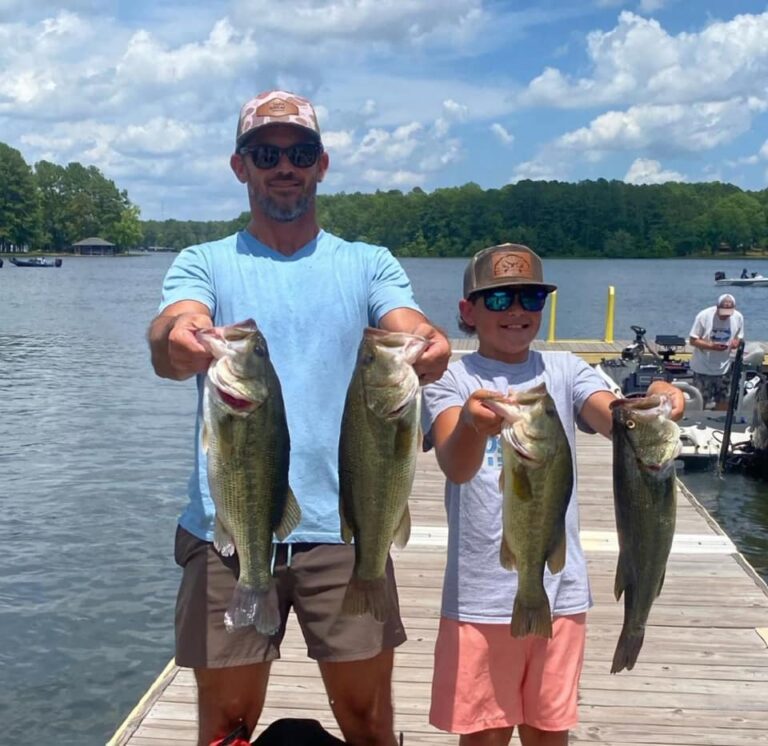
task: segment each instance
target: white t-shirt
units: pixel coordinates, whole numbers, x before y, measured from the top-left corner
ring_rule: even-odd
[[[744,339],[744,324],[743,315],[735,309],[732,315],[722,319],[717,316],[717,306],[712,306],[698,312],[688,337],[714,342],[729,344],[733,338]],[[693,372],[701,375],[720,376],[726,374],[729,368],[731,357],[731,350],[704,350],[694,347],[691,359],[690,367]]]
[[[569,441],[574,465],[574,485],[566,515],[566,564],[562,572],[553,575],[545,568],[544,584],[553,614],[563,615],[584,612],[592,605],[585,558],[580,544],[575,451],[575,427],[592,432],[585,424],[576,421],[582,406],[593,393],[607,389],[605,382],[586,362],[571,353],[530,351],[526,363],[510,364],[472,353],[451,364],[440,380],[423,388],[422,424],[428,445],[432,425],[439,414],[450,407],[462,406],[471,393],[482,388],[506,394],[510,387],[519,390],[529,389],[544,381],[556,407]],[[442,615],[455,620],[481,623],[510,623],[517,586],[517,573],[502,568],[499,557],[502,529],[502,498],[499,487],[501,463],[501,444],[498,436],[488,439],[484,462],[477,474],[467,483],[458,485],[446,479],[445,500],[448,522],[448,549],[442,601]],[[607,504],[604,509],[612,511],[612,506]]]

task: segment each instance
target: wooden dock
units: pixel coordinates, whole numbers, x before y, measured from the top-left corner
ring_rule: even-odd
[[[634,671],[611,675],[609,669],[622,622],[623,606],[612,598],[617,551],[612,502],[611,444],[599,436],[577,435],[580,489],[582,539],[587,554],[595,605],[589,613],[586,658],[580,689],[580,724],[572,733],[572,742],[589,741],[611,746],[747,746],[768,745],[768,589],[694,497],[680,485],[677,531],[663,590],[652,610],[643,648]],[[434,641],[438,619],[446,535],[443,501],[443,478],[431,454],[422,454],[410,503],[414,528],[408,547],[394,553],[402,611],[409,639],[396,653],[394,678],[395,728],[404,733],[404,745],[446,746],[457,744],[457,737],[433,729],[427,722]],[[195,685],[191,672],[170,663],[108,744],[112,746],[173,746],[196,743]],[[338,735],[315,663],[307,659],[301,634],[292,620],[283,645],[281,660],[274,663],[262,725],[282,717],[314,717]]]

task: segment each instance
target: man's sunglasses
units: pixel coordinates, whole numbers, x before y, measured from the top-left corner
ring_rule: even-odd
[[[521,286],[517,288],[507,288],[493,289],[480,292],[486,309],[495,312],[502,312],[508,310],[513,304],[517,296],[523,309],[529,312],[539,312],[544,308],[549,291],[545,288],[534,286]]]
[[[297,144],[284,148],[268,144],[256,144],[249,147],[240,149],[240,155],[250,154],[253,162],[257,168],[266,170],[274,168],[278,165],[281,155],[285,154],[292,165],[298,168],[308,168],[314,165],[323,151],[323,146],[319,143],[308,142]]]

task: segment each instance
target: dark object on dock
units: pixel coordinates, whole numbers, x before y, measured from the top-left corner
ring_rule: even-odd
[[[345,742],[337,738],[323,728],[319,721],[312,719],[282,718],[271,723],[259,736],[253,743],[254,746],[343,746]]]
[[[731,366],[730,394],[723,435],[720,452],[718,460],[718,471],[721,475],[724,470],[730,447],[731,432],[733,423],[733,419],[739,395],[743,356],[745,343],[742,338],[738,344],[735,357]]]
[[[20,259],[13,257],[9,259],[11,263],[18,267],[62,267],[62,258],[57,258],[53,261],[51,261],[42,257],[35,257],[28,259]]]
[[[0,268],[4,267],[3,266],[3,261],[1,257],[0,259]]]

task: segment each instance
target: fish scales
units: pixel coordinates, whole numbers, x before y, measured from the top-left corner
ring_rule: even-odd
[[[238,581],[225,617],[225,624],[228,630],[252,625],[265,634],[271,634],[278,629],[280,621],[271,563],[273,535],[284,539],[300,521],[300,510],[288,484],[290,441],[279,380],[269,358],[266,342],[252,319],[238,324],[198,332],[198,339],[215,356],[206,376],[203,399],[203,448],[206,453],[209,487],[216,510],[214,544],[224,557],[237,553],[239,568]]]
[[[501,566],[518,572],[518,585],[512,611],[511,634],[517,638],[531,634],[548,638],[552,636],[551,607],[543,584],[545,564],[553,574],[562,571],[566,560],[565,518],[574,482],[572,455],[568,439],[553,401],[543,383],[527,391],[512,392],[506,397],[492,395],[486,401],[486,405],[505,419],[501,432],[502,452],[502,469],[500,481],[503,526],[500,556]]]
[[[643,643],[646,624],[654,601],[662,590],[668,559],[674,536],[676,513],[676,479],[674,461],[680,450],[679,428],[669,417],[671,406],[665,397],[646,397],[638,399],[618,400],[612,403],[613,435],[613,479],[614,501],[619,548],[614,592],[617,600],[624,596],[624,621],[613,659],[611,673],[633,669]]]
[[[339,446],[340,516],[342,537],[346,543],[355,542],[355,564],[343,605],[343,613],[357,616],[369,612],[379,621],[385,621],[392,589],[386,586],[386,565],[392,542],[401,548],[407,543],[410,532],[408,501],[414,479],[419,438],[420,393],[418,379],[412,364],[428,343],[424,337],[369,328],[364,333],[345,403]]]

